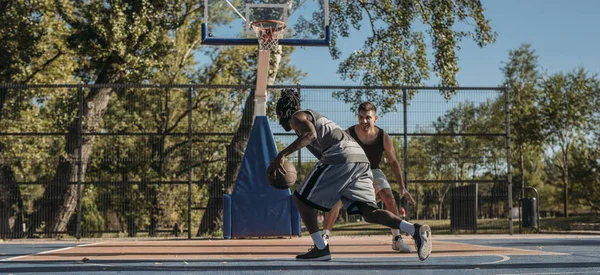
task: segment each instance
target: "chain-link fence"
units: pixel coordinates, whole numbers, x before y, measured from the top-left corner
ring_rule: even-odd
[[[0,237],[5,238],[40,237],[217,237],[221,235],[223,194],[231,192],[252,126],[253,102],[253,86],[161,85],[3,85],[0,89]],[[377,125],[393,137],[397,157],[403,167],[407,185],[418,204],[410,206],[405,199],[396,198],[409,220],[427,223],[437,232],[486,232],[507,233],[512,231],[509,151],[508,105],[504,88],[455,88],[453,96],[446,100],[437,88],[393,87],[301,86],[269,86],[273,100],[282,88],[300,89],[303,107],[316,110],[346,128],[357,123],[356,101],[370,98],[379,108]],[[386,233],[388,229],[362,222],[359,216],[341,214],[336,227],[340,234]],[[299,180],[317,160],[304,149],[289,158],[298,164]],[[294,140],[296,135],[284,132],[272,116],[272,129],[278,147],[282,148]],[[389,166],[384,161],[382,168],[396,192],[398,187]]]

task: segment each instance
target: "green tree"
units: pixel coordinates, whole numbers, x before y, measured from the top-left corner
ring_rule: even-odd
[[[569,168],[570,164],[569,153],[571,146],[575,145],[579,140],[585,139],[585,135],[591,130],[593,119],[598,114],[595,107],[597,95],[599,91],[599,83],[596,75],[590,76],[582,67],[568,74],[558,73],[545,78],[541,84],[542,92],[538,99],[541,121],[544,126],[544,135],[546,139],[547,146],[559,156],[557,165],[561,172],[560,179],[563,190],[564,215],[568,217]]]
[[[460,181],[471,179],[485,178],[489,175],[497,175],[501,173],[494,164],[504,156],[504,142],[500,139],[476,135],[483,133],[500,133],[504,132],[503,125],[504,106],[503,100],[491,99],[477,104],[471,102],[461,103],[456,107],[448,111],[444,116],[440,117],[433,123],[436,133],[451,135],[432,138],[432,147],[436,155],[437,162],[445,168],[445,176],[450,176],[450,179]],[[438,201],[440,210],[451,185],[447,183],[444,187],[438,186]],[[500,95],[498,99],[504,99]]]
[[[0,83],[7,84],[47,83],[56,79],[63,81],[65,76],[72,72],[72,64],[66,63],[68,52],[63,41],[65,29],[64,25],[54,17],[55,7],[51,1],[38,1],[25,0],[21,1],[0,1],[0,10],[4,11],[0,15],[0,38],[3,42],[0,46]],[[8,90],[2,89],[0,93],[0,116],[7,100]]]
[[[431,70],[439,78],[441,87],[453,87],[458,86],[456,79],[459,68],[456,53],[460,48],[459,43],[463,38],[470,38],[481,47],[496,41],[496,33],[492,31],[489,22],[484,15],[484,9],[480,0],[449,0],[361,1],[334,1],[330,4],[333,41],[330,53],[336,60],[341,54],[336,45],[337,37],[348,37],[352,28],[369,34],[363,46],[341,62],[338,71],[342,78],[358,81],[367,86],[384,85],[402,85],[417,86],[429,79]],[[395,104],[402,101],[402,93],[373,94],[364,89],[351,92],[338,93],[336,96],[353,105],[357,105],[366,99],[373,102],[385,112],[394,110]],[[450,89],[440,90],[448,99],[455,91]],[[433,49],[433,58],[427,55],[428,46]]]
[[[529,44],[523,44],[517,49],[509,51],[509,60],[501,69],[505,78],[503,83],[508,89],[511,107],[511,141],[517,156],[516,159],[518,163],[522,194],[520,194],[524,197],[526,177],[526,161],[533,161],[536,157],[541,155],[541,149],[543,140],[542,131],[542,125],[536,105],[536,99],[540,92],[538,85],[541,79],[539,71],[538,57]],[[531,169],[527,174],[532,174]]]
[[[191,168],[187,162],[187,139],[169,136],[174,133],[185,133],[187,129],[187,90],[171,89],[129,89],[122,93],[116,93],[119,97],[108,109],[103,128],[113,132],[147,132],[159,134],[146,139],[124,138],[116,142],[110,141],[103,142],[98,148],[103,148],[107,156],[117,154],[126,159],[141,155],[147,157],[151,162],[114,163],[109,169],[104,163],[97,171],[110,171],[109,176],[119,178],[119,171],[132,171],[127,180],[186,180],[188,168],[194,169],[194,181],[199,182],[198,189],[203,198],[193,198],[194,205],[206,206],[198,232],[199,236],[215,233],[220,223],[220,215],[212,215],[222,210],[222,202],[219,198],[232,187],[252,124],[253,106],[253,92],[246,89],[214,88],[210,89],[195,89],[192,94],[192,126],[195,132],[235,132],[233,139],[226,144],[221,137],[194,137]],[[163,67],[152,76],[152,83],[176,83],[231,84],[255,84],[258,51],[253,48],[241,47],[208,48],[201,51],[213,61],[198,71],[192,53],[199,49],[198,22],[192,13],[181,17],[181,26],[174,30],[174,48],[171,54],[161,59]],[[274,81],[274,72],[284,82],[298,82],[303,74],[291,65],[288,57],[272,59],[270,81]],[[160,186],[149,191],[162,198],[155,201],[179,201],[179,206],[144,205],[153,209],[182,209],[188,203],[180,199],[186,194],[176,187]],[[183,216],[169,216],[166,211],[160,211],[159,223],[167,224],[180,223]],[[128,213],[125,218],[127,225],[132,225],[135,221],[153,219]],[[294,48],[284,48],[274,54],[288,56]],[[121,198],[125,204],[129,199]],[[246,100],[246,108],[241,108]]]
[[[0,40],[4,42],[0,46],[0,84],[22,84],[45,83],[56,80],[68,82],[74,64],[68,57],[68,51],[61,39],[66,27],[53,16],[54,6],[52,1],[25,1],[0,1]],[[48,148],[46,142],[37,142],[30,138],[20,138],[13,136],[5,136],[0,141],[0,172],[0,232],[6,233],[11,231],[10,223],[17,225],[13,229],[19,228],[25,214],[23,205],[21,189],[27,194],[29,187],[19,187],[17,183],[22,175],[40,172],[39,165],[34,165],[34,158],[44,158],[47,154],[43,150]],[[37,130],[51,132],[44,115],[44,107],[41,98],[51,97],[44,89],[16,89],[8,88],[0,88],[0,129],[8,133],[33,131]],[[29,161],[13,161],[17,159],[26,159]],[[8,220],[15,218],[14,224]],[[16,148],[24,149],[19,152]]]
[[[69,48],[76,56],[78,63],[78,77],[85,82],[99,84],[125,82],[140,82],[147,79],[150,73],[161,67],[157,57],[166,55],[172,44],[169,34],[171,29],[172,1],[110,1],[63,1],[57,1],[57,12],[60,17],[69,27],[70,32],[67,38]],[[64,194],[60,200],[43,200],[32,220],[32,230],[38,227],[44,218],[47,233],[66,230],[66,226],[76,207],[76,186],[68,183],[77,181],[78,167],[76,159],[82,158],[80,175],[85,175],[95,136],[85,136],[80,147],[79,144],[80,129],[76,116],[68,123],[64,154],[56,170],[53,181],[58,184],[47,185],[43,198],[50,198],[52,194]],[[109,88],[96,88],[83,94],[81,99],[73,101],[71,108],[78,110],[79,100],[83,100],[81,113],[84,121],[83,132],[90,133],[97,133],[113,91]]]
[[[98,163],[94,171],[103,173],[117,180],[129,181],[138,180],[186,180],[188,168],[194,169],[194,181],[199,183],[198,190],[205,198],[193,198],[194,205],[208,205],[205,213],[216,213],[222,209],[222,202],[214,197],[229,189],[235,177],[235,171],[245,147],[244,141],[252,125],[253,105],[243,109],[239,108],[247,99],[253,103],[253,93],[245,89],[216,88],[212,89],[195,89],[192,94],[192,126],[195,132],[232,132],[239,131],[227,145],[221,137],[194,137],[191,168],[187,162],[187,139],[169,135],[187,132],[187,90],[173,89],[128,89],[116,93],[118,97],[108,108],[102,128],[110,132],[146,132],[158,134],[148,138],[124,138],[99,142],[97,149],[107,156],[117,155],[126,160],[145,158],[152,161],[133,161],[117,163]],[[226,84],[251,84],[255,82],[257,53],[254,48],[238,47],[212,48],[200,51],[213,59],[212,64],[198,71],[192,54],[199,49],[199,22],[195,19],[202,10],[181,8],[177,26],[173,31],[174,50],[159,60],[163,67],[152,75],[152,82],[168,84],[181,83]],[[187,202],[180,199],[186,195],[179,187],[159,186],[137,189],[133,192],[149,190],[150,196],[162,198],[150,203],[139,201],[147,209],[183,209]],[[272,59],[272,66],[283,81],[297,82],[302,74],[289,64],[289,58]],[[139,221],[150,221],[150,232],[155,225],[154,218],[145,216],[143,212],[120,211],[127,214],[120,219],[129,227]],[[198,235],[211,234],[217,229],[219,215],[208,215],[204,214]],[[158,213],[157,222],[167,226],[180,222],[185,216],[168,214],[166,210]],[[163,201],[177,201],[177,205],[156,205]],[[118,197],[125,205],[132,200],[127,197]],[[282,53],[288,54],[294,49],[285,48]],[[193,5],[193,1],[188,1],[188,7]],[[128,178],[123,180],[121,174]]]
[[[598,215],[600,212],[600,148],[597,143],[587,143],[579,144],[579,146],[573,146],[570,153],[572,162],[569,168],[570,181],[572,184],[572,198],[582,204],[587,206]]]
[[[440,220],[448,210],[446,199],[449,189],[462,181],[482,179],[488,180],[495,179],[503,172],[505,152],[505,140],[495,137],[480,136],[479,133],[502,133],[504,129],[504,98],[502,94],[496,99],[492,99],[479,103],[467,102],[458,104],[458,106],[449,110],[431,124],[437,136],[423,136],[411,137],[408,147],[409,161],[409,180],[414,179],[436,181],[455,180],[457,184],[445,183],[435,183],[419,186],[417,192],[425,194],[424,200],[420,201],[420,212],[427,217],[431,218],[435,215]],[[490,216],[497,215],[490,207]],[[432,210],[437,208],[437,216]],[[420,132],[428,134],[423,128]]]

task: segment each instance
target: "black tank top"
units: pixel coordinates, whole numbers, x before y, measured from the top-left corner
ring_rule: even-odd
[[[382,159],[383,154],[384,150],[384,144],[383,140],[384,134],[384,130],[376,126],[379,130],[378,134],[374,142],[370,144],[365,144],[359,139],[354,126],[348,128],[350,134],[359,144],[365,152],[370,162],[370,169],[379,169],[379,165]]]

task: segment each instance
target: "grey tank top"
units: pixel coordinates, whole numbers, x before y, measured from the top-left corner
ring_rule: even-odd
[[[334,122],[314,110],[307,109],[305,110],[299,110],[296,112],[304,112],[308,113],[312,116],[317,135],[316,139],[311,143],[306,148],[318,159],[323,163],[332,164],[354,163],[359,162],[369,163],[369,160],[361,146],[340,127]]]

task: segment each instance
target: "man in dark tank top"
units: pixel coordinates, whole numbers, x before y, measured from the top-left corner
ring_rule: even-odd
[[[415,201],[405,186],[400,166],[397,160],[393,142],[390,136],[382,129],[374,125],[378,119],[376,112],[376,106],[369,102],[364,102],[359,105],[358,110],[358,124],[350,127],[346,131],[363,149],[369,160],[371,169],[373,174],[373,184],[377,198],[384,202],[385,208],[396,215],[401,216],[394,198],[390,184],[382,170],[380,169],[380,165],[384,152],[386,156],[399,187],[399,192],[401,199],[405,195],[414,206]],[[323,223],[324,231],[323,238],[328,242],[333,226],[339,214],[341,203],[337,203],[331,211],[326,213]],[[410,253],[411,249],[403,242],[399,229],[392,228],[392,249],[405,253]]]

